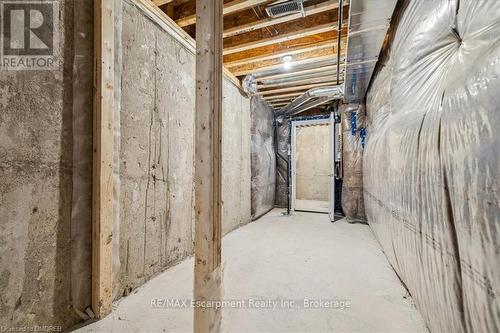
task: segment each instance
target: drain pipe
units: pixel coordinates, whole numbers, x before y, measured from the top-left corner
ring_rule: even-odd
[[[335,86],[329,86],[323,87],[313,88],[309,90],[299,97],[294,100],[282,109],[276,113],[276,117],[288,116],[291,115],[306,111],[306,110],[324,103],[330,100],[343,98],[344,89],[342,85],[337,85]],[[316,103],[317,101],[312,101],[313,99],[317,99],[322,98],[321,103]]]
[[[340,70],[341,50],[341,40],[342,36],[343,16],[343,0],[339,0],[338,15],[338,35],[337,39],[338,43],[337,48],[337,71],[336,84],[339,85],[340,83]]]

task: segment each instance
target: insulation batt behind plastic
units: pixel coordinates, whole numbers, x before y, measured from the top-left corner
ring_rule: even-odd
[[[406,1],[400,17],[392,23],[396,25],[389,52],[373,82],[367,97],[368,136],[364,159],[364,192],[366,211],[370,223],[391,263],[413,296],[419,309],[432,332],[500,332],[500,195],[499,190],[500,166],[500,2],[496,0],[438,0],[432,1]]]
[[[274,118],[273,111],[269,105],[259,96],[254,96],[251,100],[251,203],[251,209],[252,219],[256,219],[266,213],[274,207],[276,175],[276,158],[274,136]]]
[[[339,109],[342,121],[342,145],[343,167],[343,177],[341,201],[343,211],[347,219],[351,221],[365,219],[363,196],[363,178],[362,174],[363,162],[363,151],[362,138],[359,129],[364,126],[365,110],[364,106],[360,104],[342,104]],[[356,115],[356,129],[353,133],[352,118],[352,114]]]
[[[276,147],[277,164],[276,177],[276,189],[275,204],[279,207],[288,207],[288,168],[289,158],[288,154],[289,146],[289,137],[290,131],[289,127],[290,123],[289,119],[285,119],[276,125],[276,138],[277,142]]]

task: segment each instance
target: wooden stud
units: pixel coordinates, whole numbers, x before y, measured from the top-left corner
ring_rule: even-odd
[[[234,0],[225,4],[224,7],[223,14],[226,15],[230,14],[260,5],[269,1],[270,0]],[[181,27],[185,27],[196,23],[196,15],[190,15],[175,21]]]
[[[195,169],[195,210],[196,214],[195,229],[194,299],[198,301],[211,300],[219,300],[221,296],[220,284],[221,246],[222,192],[221,182],[222,178],[222,79],[223,67],[222,60],[223,0],[197,0],[196,4],[198,21],[196,32],[196,96]],[[220,328],[220,310],[212,307],[194,307],[194,332],[218,332]]]
[[[114,106],[114,0],[95,0],[94,5],[94,88],[93,141],[92,221],[92,310],[99,319],[112,312],[112,244],[113,222],[113,164],[114,142],[113,120]]]

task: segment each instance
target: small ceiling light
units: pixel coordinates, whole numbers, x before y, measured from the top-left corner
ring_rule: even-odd
[[[282,59],[284,63],[284,68],[286,69],[290,69],[292,66],[292,62],[291,62],[293,58],[292,57],[291,55],[284,55]]]

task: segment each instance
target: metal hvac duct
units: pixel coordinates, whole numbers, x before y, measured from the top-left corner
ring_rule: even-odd
[[[282,109],[276,113],[276,117],[286,116],[293,115],[298,113],[303,112],[311,108],[325,103],[330,100],[337,99],[341,99],[343,96],[343,85],[335,85],[337,86],[332,86],[313,88],[309,90],[291,102],[286,106]],[[318,99],[323,99],[320,101],[315,101]],[[321,102],[318,104],[313,102]]]
[[[398,0],[350,0],[350,12],[348,42],[347,52],[344,102],[349,103],[358,103],[363,101],[382,47],[397,1]]]

